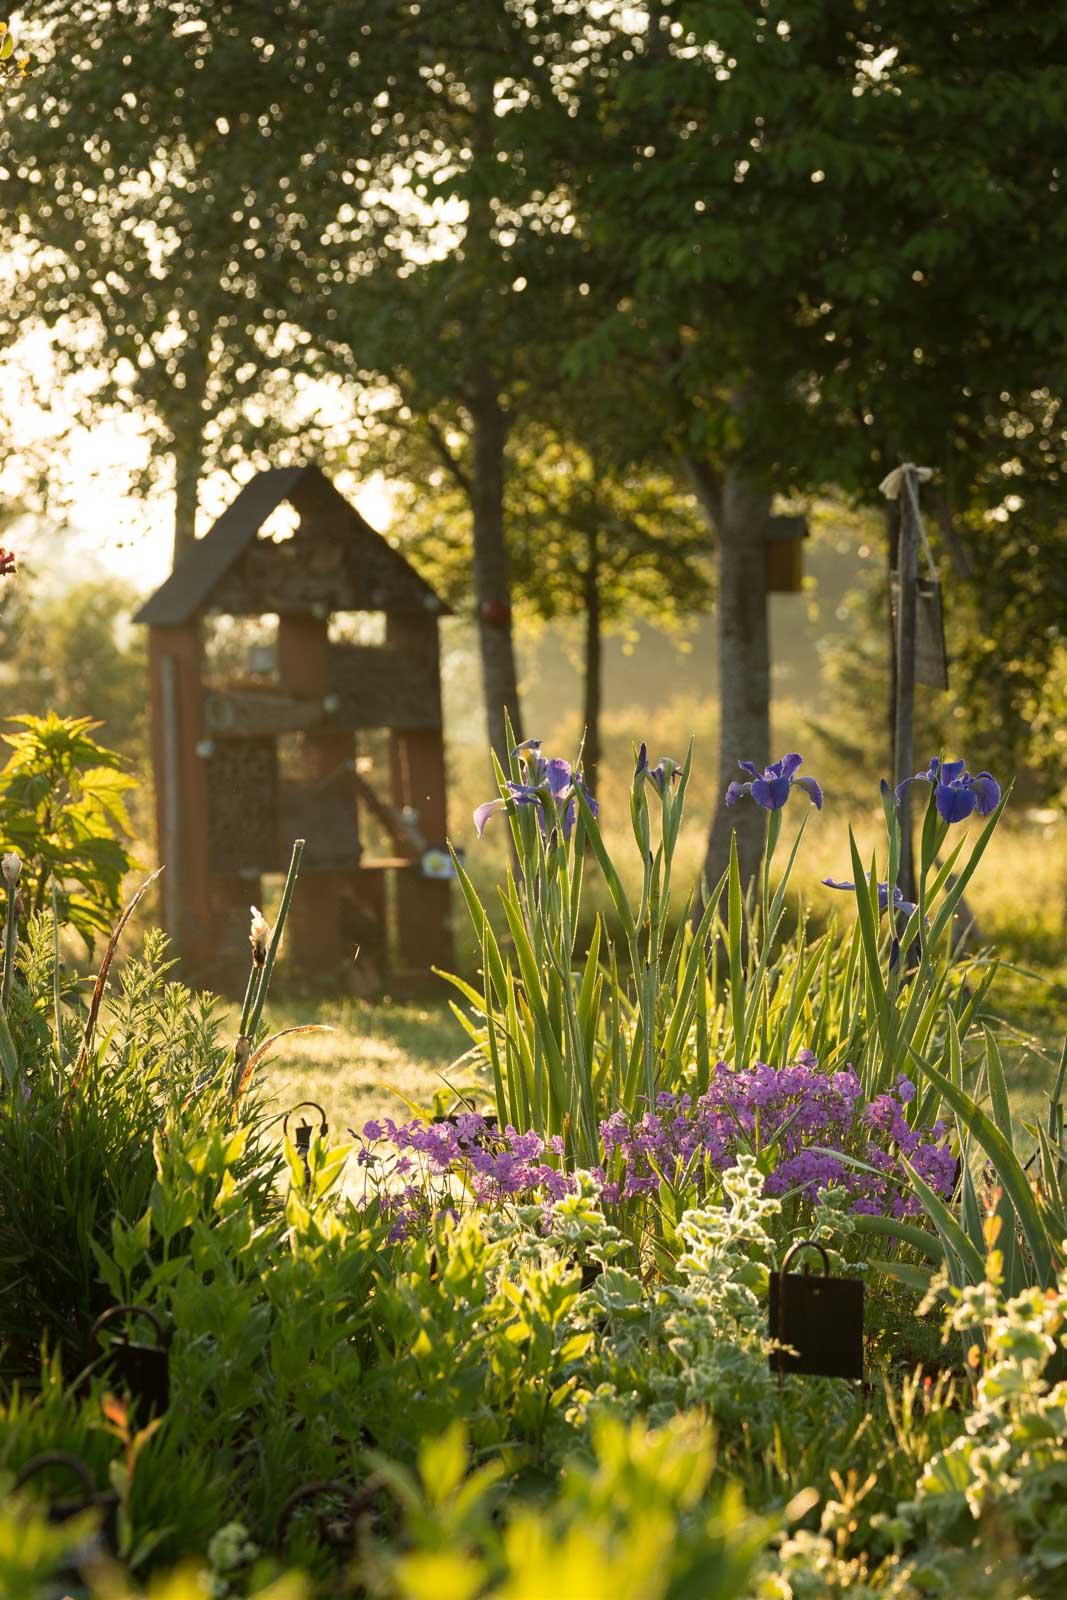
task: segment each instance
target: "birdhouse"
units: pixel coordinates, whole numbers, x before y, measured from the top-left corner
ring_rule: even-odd
[[[438,624],[449,610],[406,560],[373,529],[315,465],[262,471],[245,485],[208,533],[183,554],[170,577],[136,615],[149,628],[153,762],[166,926],[188,967],[218,985],[221,973],[246,968],[248,906],[263,903],[263,878],[284,872],[294,837],[308,841],[287,933],[287,964],[324,981],[351,974],[357,945],[360,970],[376,983],[426,975],[432,966],[451,963],[449,877],[422,870],[427,853],[445,849],[447,829]],[[223,619],[254,620],[274,638],[215,661],[204,643]],[[290,520],[278,536],[267,525],[281,506]]]
[[[777,515],[769,517],[766,538],[766,568],[768,593],[800,593],[803,587],[803,542],[810,534],[806,517],[799,515]]]

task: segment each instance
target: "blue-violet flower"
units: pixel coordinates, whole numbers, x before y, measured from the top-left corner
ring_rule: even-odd
[[[945,822],[951,824],[964,820],[976,811],[979,816],[986,816],[995,810],[1001,799],[1001,787],[988,771],[983,771],[972,777],[967,771],[964,760],[945,762],[932,757],[928,769],[906,780],[897,787],[896,794],[899,803],[908,784],[918,781],[928,782],[935,786],[935,801],[938,812]]]
[[[804,789],[817,809],[822,810],[823,793],[818,783],[812,778],[794,776],[804,759],[798,753],[790,753],[769,766],[761,773],[753,762],[739,760],[738,767],[751,774],[751,781],[746,783],[731,782],[726,791],[725,801],[727,806],[733,806],[743,795],[748,795],[764,809],[774,811],[784,806],[794,784]]]
[[[568,762],[560,758],[547,759],[541,753],[541,741],[531,739],[517,746],[513,753],[525,769],[526,782],[506,781],[507,794],[482,804],[472,814],[478,837],[482,836],[489,818],[510,803],[536,806],[538,821],[543,833],[561,826],[564,839],[569,839],[576,817],[576,795],[580,790],[595,817],[598,813],[597,804],[577,770]]]

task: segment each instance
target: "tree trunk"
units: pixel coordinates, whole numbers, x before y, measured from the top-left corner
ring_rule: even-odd
[[[731,832],[736,830],[742,884],[745,888],[758,871],[764,845],[766,813],[747,800],[728,810],[724,802],[728,783],[743,777],[736,763],[743,758],[763,769],[770,760],[770,664],[766,562],[766,533],[771,503],[770,492],[730,469],[724,475],[721,492],[715,493],[693,472],[705,513],[713,520],[718,537],[718,592],[716,610],[718,650],[720,719],[717,804],[710,830],[704,869],[705,889],[715,884],[728,866]]]
[[[173,559],[175,565],[195,540],[199,490],[204,471],[205,451],[204,433],[208,415],[206,407],[209,369],[208,352],[210,333],[204,330],[201,340],[192,342],[183,354],[182,374],[185,382],[173,391],[164,414],[174,465],[175,482]]]
[[[506,766],[509,752],[505,726],[505,711],[509,714],[516,739],[521,741],[522,733],[510,599],[509,565],[505,540],[504,483],[507,418],[501,406],[492,373],[484,366],[477,377],[475,394],[470,406],[473,432],[473,472],[471,488],[473,535],[473,573],[483,685],[489,742],[501,762]]]
[[[599,535],[595,522],[587,532],[587,560],[584,577],[585,628],[584,677],[584,721],[585,735],[583,761],[585,780],[592,793],[596,794],[601,753],[602,663],[602,618],[601,609]]]
[[[176,440],[173,446],[175,469],[174,530],[173,561],[175,565],[195,541],[199,490],[202,473],[202,452],[198,446],[188,446]]]
[[[473,583],[477,612],[483,688],[490,746],[506,768],[509,753],[504,714],[509,714],[516,741],[523,740],[512,624],[509,566],[505,537],[504,488],[508,418],[500,400],[500,379],[482,352],[492,348],[494,321],[492,309],[496,249],[491,195],[496,149],[495,83],[489,51],[473,63],[471,83],[471,140],[475,161],[463,248],[471,276],[468,291],[475,294],[475,312],[470,333],[472,356],[465,385],[472,426],[473,464],[470,492],[473,529]]]

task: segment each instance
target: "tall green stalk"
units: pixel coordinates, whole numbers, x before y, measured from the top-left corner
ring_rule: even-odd
[[[783,812],[769,812],[763,874],[749,898],[743,892],[735,847],[724,880],[705,896],[700,926],[691,927],[690,898],[672,906],[672,877],[691,769],[691,754],[652,773],[639,761],[627,800],[638,867],[632,894],[604,837],[598,815],[578,785],[570,836],[546,784],[537,804],[515,802],[508,785],[527,785],[518,758],[496,769],[518,870],[507,871],[491,915],[458,859],[456,872],[482,954],[481,989],[452,978],[463,1003],[453,1008],[485,1062],[499,1119],[562,1138],[568,1161],[597,1166],[602,1157],[598,1124],[615,1110],[636,1118],[663,1093],[704,1092],[719,1060],[743,1070],[755,1059],[787,1063],[802,1046],[814,1050],[828,1072],[852,1063],[869,1098],[888,1088],[919,1059],[937,1062],[952,1037],[965,1050],[981,1021],[992,972],[981,960],[960,963],[947,944],[953,912],[992,835],[1002,807],[987,823],[967,856],[963,838],[939,865],[946,831],[927,816],[920,857],[920,905],[908,918],[879,904],[877,861],[865,864],[851,841],[857,925],[812,936],[802,909],[795,930],[783,936],[793,872],[810,817],[807,807],[778,874]],[[610,912],[591,919],[582,915],[591,857],[608,893]],[[885,805],[888,882],[899,866],[901,835],[891,795]],[[941,1096],[927,1088],[912,1107],[917,1124],[935,1120]],[[579,930],[592,928],[583,948]]]

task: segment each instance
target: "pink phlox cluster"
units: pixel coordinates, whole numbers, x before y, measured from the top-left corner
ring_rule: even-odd
[[[901,1075],[894,1090],[864,1105],[861,1082],[852,1066],[831,1074],[820,1071],[813,1052],[802,1049],[791,1064],[777,1068],[761,1061],[741,1072],[720,1061],[707,1091],[698,1098],[660,1093],[654,1110],[634,1119],[618,1110],[599,1125],[605,1154],[601,1196],[608,1204],[656,1191],[661,1175],[677,1182],[688,1170],[698,1176],[703,1162],[720,1171],[734,1165],[741,1150],[773,1151],[773,1168],[766,1181],[766,1193],[777,1196],[801,1194],[812,1201],[827,1187],[841,1186],[850,1194],[854,1209],[877,1214],[910,1215],[921,1209],[899,1160],[903,1156],[939,1194],[950,1195],[956,1180],[956,1160],[946,1142],[947,1128],[942,1122],[922,1131],[911,1128],[904,1111],[915,1097],[915,1085]],[[877,1171],[864,1173],[844,1157],[855,1156]]]
[[[364,1140],[391,1145],[395,1153],[391,1172],[402,1177],[414,1171],[421,1157],[426,1179],[460,1177],[480,1204],[491,1205],[510,1200],[539,1203],[547,1208],[575,1188],[574,1178],[541,1159],[547,1144],[533,1129],[521,1132],[508,1124],[501,1133],[495,1125],[477,1113],[460,1113],[450,1119],[433,1122],[416,1120],[400,1125],[389,1117],[364,1124]],[[408,1184],[403,1189],[385,1188],[376,1193],[381,1212],[393,1218],[388,1238],[394,1242],[410,1237],[415,1228],[432,1214],[434,1207],[427,1185]],[[546,1147],[558,1156],[563,1154],[563,1141],[558,1135],[549,1139]],[[367,1166],[376,1158],[365,1157],[367,1145],[357,1158]],[[456,1212],[453,1204],[437,1204],[437,1211]]]
[[[653,1106],[634,1116],[618,1109],[600,1123],[603,1163],[592,1171],[602,1203],[610,1206],[656,1193],[662,1181],[691,1181],[699,1192],[706,1187],[708,1170],[724,1172],[746,1148],[768,1154],[767,1194],[815,1201],[827,1187],[844,1188],[855,1211],[905,1218],[922,1210],[909,1186],[904,1160],[941,1196],[951,1196],[959,1173],[945,1122],[915,1129],[906,1114],[916,1095],[915,1085],[902,1074],[892,1090],[865,1103],[859,1078],[851,1066],[833,1073],[822,1072],[812,1051],[802,1049],[791,1064],[776,1068],[761,1062],[739,1071],[720,1061],[704,1094],[660,1092]],[[449,1201],[447,1183],[458,1176],[478,1204],[497,1205],[509,1200],[542,1205],[547,1227],[554,1203],[576,1189],[575,1179],[562,1168],[563,1138],[498,1126],[474,1112],[435,1121],[414,1121],[399,1125],[389,1118],[365,1124],[364,1139],[393,1146],[392,1174],[406,1179],[421,1165],[424,1183],[378,1189],[379,1205],[393,1219],[393,1237],[406,1238],[417,1221]],[[378,1158],[361,1151],[360,1162],[377,1177]],[[446,1186],[433,1197],[434,1179]]]

